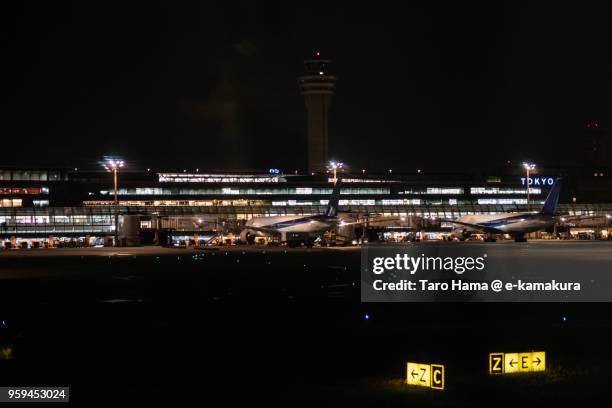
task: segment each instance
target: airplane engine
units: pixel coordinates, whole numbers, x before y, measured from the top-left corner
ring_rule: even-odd
[[[257,235],[251,231],[247,229],[244,229],[240,234],[240,241],[249,244],[254,244],[255,240],[255,239]]]
[[[451,235],[456,237],[461,240],[464,240],[471,236],[471,232],[466,228],[457,228],[452,230]]]

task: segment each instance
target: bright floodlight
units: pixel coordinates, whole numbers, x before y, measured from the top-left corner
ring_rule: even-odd
[[[337,181],[337,172],[338,170],[343,168],[343,163],[338,161],[330,161],[327,166],[328,172],[330,169],[333,173],[333,180],[335,184]]]
[[[524,168],[528,170],[534,170],[536,166],[535,164],[531,163],[524,162],[523,165]]]
[[[329,168],[334,169],[339,169],[343,168],[343,164],[342,162],[334,161],[330,161],[329,164]]]
[[[109,157],[105,156],[103,161],[99,162],[105,169],[106,170],[110,172],[124,167],[125,163],[123,159],[113,157]]]

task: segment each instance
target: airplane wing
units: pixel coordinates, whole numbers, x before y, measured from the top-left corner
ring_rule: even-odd
[[[490,227],[479,224],[467,223],[449,219],[439,219],[439,221],[451,223],[463,226],[469,227],[482,232],[489,233],[497,233],[495,234],[503,233],[503,231]]]
[[[256,232],[261,232],[272,235],[279,235],[279,231],[274,229],[262,227],[246,226],[245,225],[244,229],[249,230],[258,231]]]
[[[400,221],[402,217],[400,216],[391,216],[387,217],[381,217],[375,218],[375,217],[362,220],[349,222],[341,221],[338,224],[340,227],[352,225],[360,225],[371,224],[389,221]]]
[[[585,221],[603,218],[606,216],[604,215],[575,215],[573,216],[567,215],[563,216],[555,216],[555,219],[562,224],[566,225],[580,223],[581,221]]]
[[[364,224],[371,223],[371,221],[362,221],[348,222],[344,222],[342,221],[338,223],[338,226],[341,227],[353,225],[359,225]]]
[[[601,218],[605,217],[605,215],[562,215],[558,216],[554,216],[563,222],[570,221],[574,221],[587,220]]]

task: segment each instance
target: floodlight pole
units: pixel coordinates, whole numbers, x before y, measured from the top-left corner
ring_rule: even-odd
[[[115,246],[118,246],[118,183],[117,170],[117,166],[113,166],[114,184],[114,232]]]
[[[530,188],[529,183],[530,177],[530,170],[529,166],[526,166],[526,177],[527,195],[527,211],[530,212]]]
[[[530,185],[529,180],[530,182],[530,171],[535,169],[536,165],[531,163],[524,162],[523,165],[526,171],[526,177],[527,207],[527,211],[529,212],[531,211],[530,200]]]

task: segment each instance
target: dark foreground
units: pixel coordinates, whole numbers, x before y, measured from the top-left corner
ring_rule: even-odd
[[[293,405],[308,403],[361,406],[501,406],[568,405],[612,401],[611,381],[612,309],[608,304],[489,304],[477,303],[361,304],[359,297],[359,251],[327,249],[299,250],[233,248],[201,251],[169,250],[77,250],[0,254],[0,351],[0,385],[70,385],[73,405],[87,406],[152,405],[181,406],[198,399],[203,406],[214,401],[223,405],[284,402]],[[487,375],[489,352],[534,350],[546,350],[549,370],[545,373],[494,377]],[[446,391],[410,388],[402,383],[407,360],[446,364]],[[576,251],[591,250],[589,244],[575,243]]]

